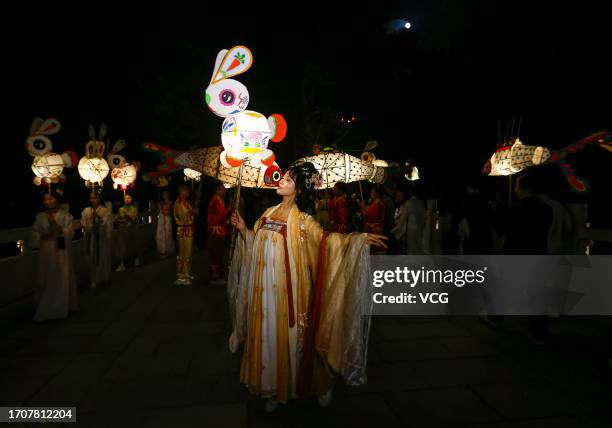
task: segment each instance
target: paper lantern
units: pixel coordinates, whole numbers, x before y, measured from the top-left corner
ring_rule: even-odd
[[[588,181],[576,175],[574,170],[567,160],[567,156],[576,152],[591,144],[612,151],[612,134],[607,132],[599,132],[582,139],[559,150],[555,150],[540,146],[525,146],[517,137],[512,144],[498,148],[482,169],[483,174],[491,176],[505,176],[517,173],[528,167],[551,163],[556,164],[560,169],[573,190],[579,193],[587,192],[589,188]]]
[[[189,168],[218,180],[232,187],[239,183],[239,167],[227,168],[221,164],[220,157],[223,147],[219,146],[198,149],[187,152],[180,152],[152,143],[145,143],[142,149],[148,152],[157,153],[165,162],[157,168],[157,172],[146,173],[144,177],[145,180],[153,180],[163,175],[185,168]],[[275,162],[268,167],[262,164],[254,165],[252,160],[246,160],[243,165],[242,186],[253,188],[276,188],[283,172]]]
[[[220,153],[220,162],[226,168],[240,167],[245,161],[249,160],[252,166],[258,167],[263,164],[264,173],[267,166],[273,165],[275,158],[274,154],[268,147],[269,141],[278,142],[284,139],[287,129],[286,122],[281,115],[275,114],[266,119],[265,115],[252,111],[246,110],[249,102],[249,94],[247,89],[242,83],[229,78],[245,72],[250,68],[253,62],[252,52],[244,46],[236,46],[229,50],[223,49],[218,53],[212,77],[205,96],[206,103],[212,112],[217,115],[225,118],[222,127],[221,139],[224,151]]]
[[[299,161],[311,162],[322,175],[323,182],[320,188],[322,189],[334,187],[337,182],[344,182],[346,183],[367,180],[376,183],[382,183],[385,178],[385,168],[377,166],[369,162],[364,161],[354,156],[341,152],[331,152],[303,158]]]
[[[82,157],[79,162],[78,169],[79,174],[88,186],[94,184],[101,185],[103,181],[109,173],[109,167],[105,159],[100,157],[94,157],[90,158],[86,157]]]
[[[61,154],[52,152],[53,146],[49,136],[58,133],[61,128],[60,122],[52,118],[44,120],[40,118],[35,118],[31,125],[29,136],[26,140],[26,149],[30,155],[34,158],[32,163],[31,168],[35,175],[34,182],[36,185],[56,183],[66,180],[63,174],[64,167],[71,167],[75,165],[77,158],[75,153],[71,151],[67,151]]]
[[[61,177],[63,177],[63,171],[65,164],[64,158],[60,154],[49,152],[42,156],[38,156],[34,158],[31,168],[36,176],[34,180],[35,184],[39,185],[43,183],[55,183],[59,182]]]
[[[137,177],[137,169],[134,165],[126,164],[119,168],[114,168],[111,173],[111,177],[113,181],[113,186],[116,190],[119,186],[124,191],[132,184],[133,184]]]
[[[185,180],[189,180],[200,181],[201,179],[202,173],[193,169],[189,168],[185,168],[184,170]]]

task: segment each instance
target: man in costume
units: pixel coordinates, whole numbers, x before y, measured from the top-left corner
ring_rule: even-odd
[[[209,259],[210,271],[210,278],[212,283],[219,283],[224,282],[224,274],[223,269],[225,250],[225,240],[227,235],[228,215],[224,200],[226,190],[222,183],[218,182],[216,185],[216,190],[209,202],[207,214],[207,234],[208,238],[207,245],[207,254]]]
[[[195,231],[194,219],[197,214],[197,209],[193,208],[189,200],[189,189],[186,185],[179,186],[179,195],[174,205],[174,215],[177,226],[177,240],[178,244],[177,259],[177,276],[176,285],[190,285],[193,278],[191,274],[191,262],[193,250],[193,242]]]
[[[355,233],[350,234],[328,233],[305,211],[312,190],[320,185],[320,176],[312,163],[306,162],[291,166],[279,183],[278,193],[283,199],[279,205],[267,209],[252,230],[248,230],[240,214],[234,213],[231,220],[242,236],[233,255],[228,281],[228,294],[234,330],[230,338],[230,350],[236,351],[240,343],[245,343],[239,380],[253,393],[267,398],[266,411],[272,411],[281,403],[293,398],[317,395],[321,406],[330,405],[334,371],[350,385],[359,385],[366,381],[365,373],[369,318],[361,316],[368,313],[370,278],[369,245],[385,247],[383,235]]]
[[[346,196],[346,184],[342,182],[337,182],[334,187],[334,197],[333,201],[330,205],[330,212],[331,232],[348,233],[348,210]]]

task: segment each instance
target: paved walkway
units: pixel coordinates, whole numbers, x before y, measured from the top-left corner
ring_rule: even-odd
[[[478,427],[482,428],[573,427],[612,427],[612,372],[607,365],[608,351],[612,351],[610,332],[575,319],[552,319],[552,341],[543,349],[528,344],[521,335],[525,319],[509,319],[504,331],[495,331],[473,318],[448,319],[443,317],[375,317],[372,329],[368,385],[357,388],[338,387],[331,408],[319,409],[313,399],[295,402],[271,415],[263,413],[263,401],[249,395],[238,382],[239,357],[226,349],[229,326],[224,288],[206,284],[206,256],[200,252],[195,256],[197,281],[190,287],[174,286],[174,260],[153,261],[139,268],[114,275],[112,286],[81,292],[81,311],[67,320],[37,324],[28,322],[0,332],[0,405],[77,406],[78,423],[65,426],[102,427],[311,427],[331,424],[358,427]]]

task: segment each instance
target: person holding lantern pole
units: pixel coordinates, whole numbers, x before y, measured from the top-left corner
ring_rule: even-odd
[[[193,208],[189,200],[189,188],[185,185],[179,186],[179,195],[174,205],[174,215],[177,226],[177,240],[178,244],[177,257],[177,279],[175,283],[178,285],[190,285],[194,277],[191,274],[191,264],[193,249],[193,243],[195,232],[195,227],[194,220],[199,210]]]
[[[32,248],[38,248],[38,260],[35,278],[35,290],[34,295],[37,306],[34,317],[35,321],[40,322],[51,319],[67,318],[69,311],[76,311],[78,307],[78,300],[76,280],[71,253],[71,241],[74,233],[73,224],[73,218],[68,211],[59,208],[59,196],[55,193],[44,194],[43,202],[46,210],[38,214],[32,227]]]
[[[207,246],[207,253],[209,260],[211,282],[216,285],[224,281],[224,268],[225,242],[228,230],[228,212],[224,200],[226,189],[221,182],[217,182],[215,192],[209,202],[207,216],[207,233],[208,237]]]
[[[91,206],[84,209],[81,215],[81,226],[84,232],[88,267],[90,271],[90,288],[97,288],[98,284],[108,282],[110,278],[112,261],[111,252],[112,228],[113,224],[112,219],[112,215],[109,209],[102,205],[99,194],[92,192],[90,195],[90,202]]]
[[[170,197],[170,193],[167,189],[162,192],[162,198],[158,206],[158,221],[156,231],[156,240],[157,252],[163,259],[174,252],[174,241],[172,235],[172,225],[173,203]]]
[[[344,234],[327,232],[305,211],[311,192],[322,184],[321,176],[310,161],[292,164],[280,182],[277,192],[283,199],[279,205],[268,208],[252,230],[247,229],[241,216],[235,211],[230,219],[241,235],[232,257],[228,279],[228,292],[233,329],[229,342],[230,350],[234,353],[242,342],[244,346],[240,378],[250,391],[267,399],[266,411],[274,411],[279,403],[286,403],[289,399],[314,395],[319,397],[319,405],[330,405],[334,373],[339,374],[348,384],[357,385],[365,382],[366,354],[369,331],[369,317],[363,317],[367,312],[370,270],[369,245],[385,246],[385,236],[359,233]]]
[[[135,267],[140,265],[138,254],[139,249],[138,245],[136,229],[138,222],[138,207],[133,203],[133,199],[130,194],[126,193],[124,196],[124,206],[119,209],[116,221],[118,225],[118,241],[120,264],[116,270],[117,272],[125,270],[125,260],[129,253],[129,248],[134,248],[136,252],[136,256],[134,262]]]

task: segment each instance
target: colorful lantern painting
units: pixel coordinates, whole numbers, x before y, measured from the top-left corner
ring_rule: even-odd
[[[236,46],[229,50],[224,49],[220,51],[217,57],[213,74],[205,95],[206,103],[213,113],[225,119],[222,126],[221,138],[224,150],[220,153],[220,163],[227,168],[240,167],[246,160],[250,161],[251,166],[259,167],[261,163],[265,168],[274,164],[275,158],[274,154],[268,147],[269,142],[280,142],[285,138],[287,130],[285,119],[280,114],[274,114],[267,118],[258,112],[246,110],[249,100],[249,94],[247,89],[242,83],[229,78],[245,72],[251,67],[253,60],[251,51],[243,46]]]
[[[29,136],[26,141],[26,149],[30,155],[34,158],[31,168],[35,175],[34,182],[37,185],[48,185],[65,181],[65,177],[62,170],[66,167],[72,167],[76,164],[77,158],[75,153],[71,151],[67,151],[61,154],[62,155],[52,152],[53,146],[49,136],[56,134],[60,131],[61,127],[60,122],[55,119],[46,119],[36,118],[32,123],[30,130]]]
[[[113,168],[111,171],[111,178],[113,182],[113,186],[115,189],[120,188],[125,192],[129,186],[134,185],[139,168],[139,163],[128,163],[123,155],[117,153],[124,149],[126,145],[125,140],[118,140],[113,146],[107,158],[108,164]]]
[[[97,137],[93,125],[89,125],[89,134],[90,140],[86,145],[86,155],[80,159],[78,166],[79,174],[88,187],[97,185],[101,186],[103,181],[109,173],[110,169],[108,164],[103,156],[107,145],[102,141],[105,137],[107,132],[105,124],[102,124]]]
[[[496,151],[486,163],[482,169],[483,174],[491,176],[508,176],[519,172],[529,167],[546,164],[555,164],[560,168],[568,183],[575,192],[582,193],[589,190],[589,184],[587,180],[576,175],[574,170],[567,160],[567,156],[576,152],[591,144],[596,145],[612,152],[612,134],[607,132],[600,132],[591,135],[562,149],[556,150],[540,146],[525,146],[517,137],[512,144],[500,147]]]
[[[145,181],[154,181],[165,175],[184,168],[184,175],[191,174],[188,170],[204,174],[222,182],[228,189],[239,184],[244,187],[271,189],[277,188],[283,174],[280,168],[275,162],[268,167],[262,164],[258,166],[252,165],[250,160],[244,162],[242,177],[240,179],[239,168],[227,168],[221,164],[220,157],[223,147],[219,146],[202,148],[186,152],[181,152],[152,143],[145,143],[142,149],[148,152],[157,153],[162,159],[164,163],[158,167],[156,172],[146,173],[143,177]]]

